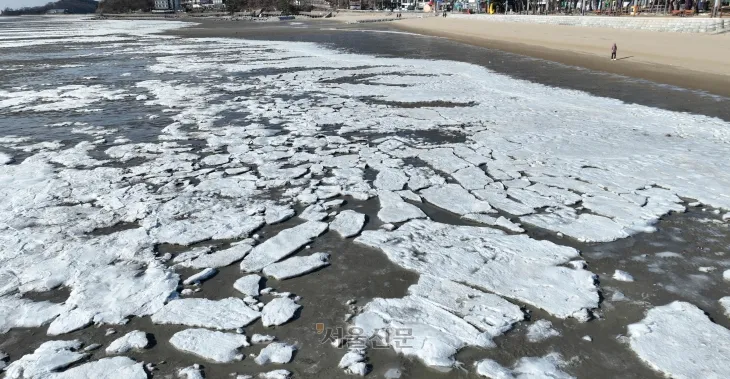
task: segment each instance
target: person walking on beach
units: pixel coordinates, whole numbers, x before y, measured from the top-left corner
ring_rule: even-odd
[[[611,59],[615,61],[616,60],[617,52],[617,46],[615,42],[612,46],[611,51],[612,51],[611,55]]]

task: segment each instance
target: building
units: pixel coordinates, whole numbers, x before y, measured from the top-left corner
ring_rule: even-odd
[[[50,9],[45,13],[48,14],[64,14],[67,12],[66,9]]]
[[[172,11],[170,12],[178,11],[181,9],[180,4],[180,0],[154,0],[155,11]]]

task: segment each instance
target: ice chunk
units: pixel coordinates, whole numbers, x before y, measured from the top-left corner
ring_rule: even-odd
[[[210,328],[222,330],[229,329],[234,329],[245,326],[259,318],[260,313],[253,310],[242,300],[238,298],[228,298],[217,301],[199,298],[189,298],[187,299],[180,299],[171,301],[167,304],[158,312],[152,315],[151,319],[153,323],[160,324],[175,324]]]
[[[730,317],[730,296],[725,296],[719,300],[720,305],[724,308],[724,311],[727,316]]]
[[[615,270],[615,272],[613,275],[613,279],[620,281],[629,282],[633,282],[634,280],[633,276],[626,272],[621,270]]]
[[[250,346],[245,335],[234,333],[227,333],[216,331],[212,331],[205,329],[187,329],[176,333],[171,337],[170,342],[172,346],[181,351],[194,354],[212,362],[225,363],[242,359],[243,355],[237,350],[241,347]]]
[[[475,213],[462,216],[463,219],[465,219],[493,226],[499,226],[504,228],[513,232],[520,233],[524,232],[520,225],[513,222],[503,216],[496,217],[497,218],[483,214],[473,214]]]
[[[303,275],[314,271],[318,269],[329,265],[329,254],[323,253],[315,253],[308,256],[295,256],[274,264],[269,265],[263,269],[263,273],[278,280],[283,280]]]
[[[533,342],[540,342],[549,338],[559,336],[560,332],[554,329],[551,321],[547,320],[538,320],[532,324],[528,327],[527,336],[528,341]]]
[[[421,191],[421,196],[427,201],[441,208],[460,215],[465,215],[471,213],[484,213],[493,212],[493,210],[487,202],[479,200],[462,187],[456,184],[448,184],[438,187],[431,187]]]
[[[377,189],[391,191],[398,191],[403,189],[408,181],[408,177],[400,170],[391,168],[384,168],[379,171],[373,184]]]
[[[325,219],[328,215],[324,207],[320,204],[312,204],[303,210],[299,217],[305,220],[312,221],[320,221]]]
[[[559,232],[583,242],[609,242],[628,237],[630,235],[623,226],[606,217],[585,213],[577,215],[572,211],[564,212],[547,213],[524,216],[520,218],[522,222],[552,231]]]
[[[339,368],[344,369],[349,367],[356,363],[365,361],[365,356],[359,352],[355,351],[349,351],[342,357],[338,365]]]
[[[259,379],[289,379],[292,377],[292,373],[290,371],[283,369],[278,369],[280,370],[275,370],[263,373],[260,373],[258,376]]]
[[[629,346],[636,354],[653,369],[673,378],[730,378],[730,330],[712,322],[703,311],[690,303],[676,301],[669,304],[653,308],[648,311],[645,318],[639,322],[628,326]]]
[[[505,193],[496,191],[493,189],[487,189],[483,190],[477,190],[472,193],[478,198],[487,201],[492,206],[502,211],[516,216],[520,216],[534,213],[534,208],[508,198]]]
[[[275,236],[267,240],[261,244],[253,248],[251,252],[245,257],[241,263],[241,270],[248,272],[255,272],[260,270],[269,265],[289,256],[298,249],[310,242],[327,230],[328,224],[323,222],[313,221],[308,222],[280,232]]]
[[[0,152],[0,165],[6,165],[14,162],[14,161],[13,157],[7,154]]]
[[[402,373],[400,369],[394,368],[389,368],[384,374],[384,378],[387,379],[398,379],[401,377]]]
[[[203,371],[200,369],[198,365],[191,366],[178,370],[178,379],[204,379]]]
[[[301,308],[301,306],[288,297],[283,298],[276,298],[272,300],[264,306],[261,312],[261,316],[262,322],[265,327],[284,324],[293,318],[297,310]]]
[[[275,336],[257,334],[253,334],[251,338],[251,343],[256,344],[263,344],[271,342],[275,340]]]
[[[148,377],[143,367],[143,363],[135,361],[126,357],[112,357],[102,359],[77,366],[60,373],[49,376],[48,379],[76,379],[83,378],[106,379],[116,379],[120,378],[131,379],[147,379]]]
[[[255,359],[255,362],[260,365],[264,365],[270,363],[278,363],[282,364],[290,362],[293,356],[295,350],[294,346],[278,342],[272,342],[272,343],[263,348]]]
[[[488,290],[499,295],[517,299],[541,308],[560,318],[572,317],[578,311],[596,308],[598,304],[598,295],[593,274],[586,270],[577,270],[559,266],[580,257],[578,250],[546,241],[538,241],[524,235],[508,235],[498,230],[489,228],[451,225],[422,220],[413,220],[390,232],[382,230],[365,231],[354,241],[383,250],[391,261],[404,268],[418,272]]]
[[[468,190],[476,190],[483,189],[490,183],[494,181],[487,176],[485,172],[481,168],[474,166],[469,166],[453,173],[452,175],[462,187]]]
[[[195,283],[200,283],[212,277],[217,274],[217,270],[213,268],[206,268],[200,272],[193,275],[189,277],[183,281],[184,284],[189,285]]]
[[[344,238],[352,237],[360,233],[366,222],[366,217],[364,214],[350,210],[344,210],[338,214],[330,224],[330,229],[333,230],[339,234]]]
[[[427,216],[417,207],[402,200],[402,198],[393,192],[387,191],[379,191],[378,196],[381,207],[377,215],[380,220],[385,223],[393,223],[404,222],[416,218],[426,218]]]
[[[562,371],[560,366],[565,364],[557,353],[552,353],[542,357],[524,357],[518,360],[513,369],[505,368],[495,361],[487,359],[475,362],[477,374],[488,378],[497,379],[540,379],[544,378],[559,379],[573,379],[574,377]]]
[[[460,169],[471,166],[471,164],[453,154],[453,149],[449,148],[437,148],[433,149],[427,150],[418,155],[419,158],[431,165],[434,169],[448,173],[453,173]]]
[[[13,296],[2,296],[0,299],[0,334],[6,333],[13,328],[25,328],[38,327],[52,320],[68,308],[64,305],[52,303],[47,301],[35,302],[17,297]]]
[[[730,269],[723,271],[723,279],[726,281],[730,281]]]
[[[87,354],[76,352],[81,346],[81,342],[77,340],[69,341],[51,341],[42,343],[33,353],[27,354],[15,361],[10,363],[6,370],[6,377],[10,379],[31,378],[42,378],[49,377],[51,373],[64,368],[87,357]]]
[[[403,190],[395,192],[405,200],[409,200],[411,201],[420,203],[422,201],[421,197],[417,194],[410,190]]]
[[[265,222],[270,225],[280,223],[294,216],[296,212],[289,206],[270,206],[266,208],[265,215]]]
[[[366,362],[359,362],[354,364],[347,367],[345,371],[348,374],[363,376],[367,375],[369,368]]]
[[[261,281],[262,277],[257,274],[250,274],[240,278],[234,282],[233,287],[237,290],[245,295],[255,297],[259,296],[260,286]]]
[[[139,350],[146,348],[149,343],[145,332],[137,330],[130,332],[123,336],[111,342],[105,350],[107,354],[122,354],[134,349]]]
[[[203,254],[188,262],[179,264],[182,266],[194,268],[218,268],[227,266],[244,258],[252,249],[250,245],[243,243],[239,243],[227,249],[221,250],[208,254]]]

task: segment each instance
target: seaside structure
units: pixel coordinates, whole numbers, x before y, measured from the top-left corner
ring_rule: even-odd
[[[65,9],[51,9],[46,12],[46,14],[52,15],[50,14],[63,14],[67,13],[67,10]]]
[[[154,4],[155,6],[155,11],[160,12],[166,12],[164,11],[172,12],[180,10],[181,8],[180,0],[155,0]]]

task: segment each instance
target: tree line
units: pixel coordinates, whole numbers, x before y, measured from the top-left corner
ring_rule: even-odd
[[[84,14],[93,13],[96,11],[98,3],[93,0],[61,0],[54,2],[50,2],[42,6],[30,7],[26,7],[15,9],[8,8],[4,9],[2,14],[7,16],[28,15],[38,15],[47,13],[50,9],[65,9],[66,13],[75,14]]]

